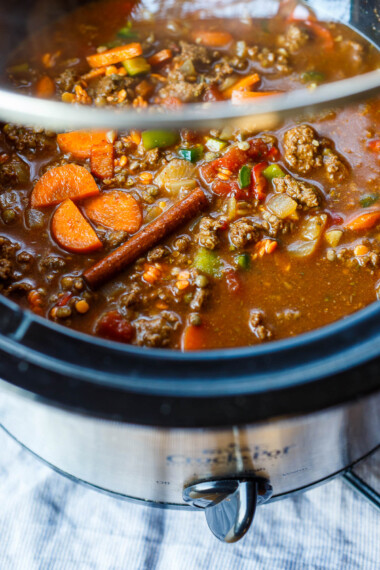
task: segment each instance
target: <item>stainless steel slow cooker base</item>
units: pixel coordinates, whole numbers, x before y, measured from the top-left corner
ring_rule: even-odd
[[[251,524],[257,504],[285,497],[291,493],[307,489],[343,471],[376,448],[380,429],[380,392],[344,406],[330,408],[315,414],[274,419],[269,422],[221,429],[163,428],[134,425],[82,415],[54,407],[20,396],[19,391],[0,380],[0,422],[11,435],[32,452],[62,473],[99,490],[124,498],[156,506],[176,508],[204,508],[209,528],[221,541],[234,542],[243,536]]]
[[[380,393],[343,406],[335,407],[315,414],[278,419],[266,423],[232,427],[228,429],[171,429],[132,425],[77,414],[22,397],[4,382],[0,383],[1,404],[0,422],[14,437],[33,452],[63,472],[98,488],[125,497],[180,507],[189,508],[183,499],[184,488],[196,482],[230,478],[259,478],[270,481],[274,499],[307,487],[343,470],[370,452],[377,446],[380,429]]]

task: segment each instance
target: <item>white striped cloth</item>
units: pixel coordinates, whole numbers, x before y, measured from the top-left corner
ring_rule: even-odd
[[[242,541],[233,545],[220,544],[208,531],[203,513],[161,510],[117,500],[74,483],[55,473],[27,452],[0,429],[0,570],[254,570],[380,570],[380,515],[372,506],[338,479],[301,495],[260,507],[257,512],[253,527]]]

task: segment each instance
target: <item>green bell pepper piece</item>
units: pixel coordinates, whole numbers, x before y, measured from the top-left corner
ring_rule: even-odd
[[[137,39],[139,36],[138,32],[134,30],[132,30],[132,22],[129,22],[117,32],[117,36],[123,39]]]
[[[194,264],[195,268],[204,273],[210,276],[220,278],[222,273],[222,263],[220,259],[214,251],[203,248],[199,248],[197,252],[194,259]]]
[[[263,174],[265,178],[269,181],[271,181],[275,178],[281,178],[286,176],[286,173],[282,170],[280,166],[276,164],[270,164],[264,171],[263,169]]]
[[[242,269],[247,270],[250,268],[251,262],[251,258],[249,254],[245,253],[244,253],[235,257],[235,261],[238,267]]]
[[[251,169],[248,165],[243,165],[240,170],[238,175],[238,179],[239,187],[242,189],[247,187],[250,186],[251,182]]]
[[[378,201],[380,196],[378,195],[380,194],[374,193],[376,194],[371,194],[361,197],[359,201],[361,206],[361,207],[365,208],[369,207]]]
[[[224,149],[227,145],[228,143],[219,139],[211,137],[208,137],[206,142],[206,146],[209,151],[214,152],[219,152]]]
[[[179,155],[186,160],[195,163],[202,158],[202,157],[204,150],[204,146],[199,144],[193,147],[187,148],[181,148],[179,151]]]
[[[303,83],[314,83],[318,84],[322,83],[325,79],[325,77],[324,73],[317,71],[307,71],[301,74],[301,79]]]
[[[142,139],[145,150],[150,150],[157,147],[160,148],[165,148],[174,145],[178,141],[179,137],[177,132],[161,130],[153,130],[149,131],[144,131],[142,134]]]
[[[147,73],[150,71],[151,67],[145,58],[139,56],[122,62],[122,64],[129,76],[134,76]]]

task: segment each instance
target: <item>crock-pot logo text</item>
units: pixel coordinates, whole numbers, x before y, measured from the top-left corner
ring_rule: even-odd
[[[248,465],[258,461],[275,460],[283,457],[289,454],[290,450],[295,447],[295,444],[288,445],[278,449],[269,449],[263,446],[245,447],[241,447],[234,442],[224,448],[206,449],[202,451],[201,456],[197,457],[191,457],[181,454],[174,454],[167,456],[167,463],[171,465],[182,465],[186,464],[201,465],[230,465],[240,463]]]

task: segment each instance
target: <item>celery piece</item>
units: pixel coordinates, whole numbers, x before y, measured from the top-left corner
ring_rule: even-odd
[[[122,62],[122,64],[127,72],[129,76],[134,76],[148,73],[152,67],[150,65],[144,57],[139,56]]]
[[[250,268],[251,262],[251,258],[249,254],[245,253],[244,253],[235,257],[235,261],[238,267],[242,269],[247,270]]]
[[[195,268],[204,273],[210,276],[220,278],[222,273],[222,263],[220,259],[214,251],[203,248],[200,248],[196,253],[194,260],[194,264]]]
[[[153,130],[149,131],[144,131],[142,134],[142,139],[145,150],[149,150],[157,147],[160,148],[165,148],[173,145],[177,142],[179,137],[177,132],[161,130]]]
[[[187,148],[181,148],[179,151],[179,155],[186,160],[187,160],[194,163],[201,159],[203,154],[204,149],[203,145],[200,145],[200,144],[193,147]]]
[[[206,146],[209,151],[214,152],[219,152],[224,149],[227,145],[228,143],[219,139],[211,137],[207,137]]]
[[[251,185],[251,169],[248,165],[243,165],[240,170],[238,175],[238,179],[239,187],[242,189],[247,187]]]
[[[278,164],[270,164],[264,171],[263,169],[263,174],[265,178],[269,181],[271,181],[275,178],[281,178],[286,176],[286,174],[281,168]]]
[[[7,69],[7,72],[11,74],[20,74],[25,73],[29,71],[29,64],[27,63],[21,63],[12,66]]]
[[[116,47],[119,47],[124,44],[124,42],[123,40],[119,38],[118,40],[117,38],[115,39],[110,41],[104,44],[108,49],[112,49]]]

